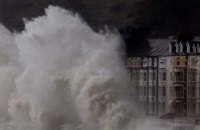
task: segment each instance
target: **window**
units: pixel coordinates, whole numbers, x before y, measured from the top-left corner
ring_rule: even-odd
[[[174,79],[173,72],[170,72],[170,80],[173,81]]]
[[[144,72],[144,81],[147,81],[147,74],[148,73]]]
[[[178,59],[177,61],[177,66],[181,65],[180,64],[180,61]]]
[[[162,96],[165,97],[166,95],[166,88],[167,87],[163,86]]]
[[[196,94],[195,93],[195,87],[193,87],[195,86],[191,87],[191,97],[193,97],[194,98]]]
[[[172,86],[170,86],[170,97],[173,98],[174,96],[174,88],[173,90]]]
[[[166,72],[163,72],[163,81],[166,81]]]
[[[140,71],[140,79],[142,82],[143,78],[143,73],[144,72]]]
[[[153,81],[157,80],[156,79],[156,74],[157,73],[153,72]]]
[[[149,90],[149,96],[152,96],[152,87],[150,85]]]
[[[144,96],[147,96],[147,89],[145,85],[144,88]]]
[[[185,64],[187,67],[187,60],[185,60]]]
[[[188,81],[193,82],[197,81],[196,80],[196,71],[189,71],[188,74]]]
[[[196,96],[196,89],[193,85],[192,87],[188,86],[188,97],[191,98],[195,98]]]
[[[192,72],[188,71],[188,81],[191,81],[191,73]]]
[[[196,58],[192,58],[191,60],[191,64],[194,68],[196,65]]]
[[[159,72],[159,80],[162,81],[163,80],[162,76],[162,72]]]
[[[162,90],[161,86],[158,86],[158,93],[159,97],[162,97]]]
[[[153,86],[152,91],[152,95],[154,98],[155,94],[155,86]]]
[[[188,92],[187,90],[188,96],[190,99],[191,97],[191,89],[189,85],[188,87]]]
[[[153,79],[152,72],[149,72],[149,81],[152,81]]]
[[[183,72],[175,72],[175,81],[178,82],[184,81],[184,79]]]
[[[179,66],[180,64],[180,59],[178,57],[176,60],[176,65]]]
[[[175,94],[176,98],[183,98],[184,96],[184,91],[183,87],[179,86],[178,85],[175,89]]]

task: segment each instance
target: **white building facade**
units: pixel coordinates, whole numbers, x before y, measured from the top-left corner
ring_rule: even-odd
[[[179,41],[175,38],[172,37],[168,38],[163,38],[149,39],[149,45],[147,48],[143,47],[141,48],[140,53],[136,53],[127,59],[127,67],[129,68],[131,76],[131,81],[133,86],[138,93],[139,100],[141,105],[144,109],[147,115],[152,116],[160,117],[161,118],[167,115],[174,115],[174,118],[181,118],[188,119],[196,123],[200,122],[200,58],[200,41],[197,37],[191,41]],[[142,53],[142,49],[144,50]]]

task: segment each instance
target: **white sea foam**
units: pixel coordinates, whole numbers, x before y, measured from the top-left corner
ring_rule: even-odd
[[[117,32],[104,31],[104,33],[96,33],[82,20],[78,14],[56,7],[50,6],[45,10],[46,15],[36,18],[31,21],[25,21],[25,30],[19,33],[12,34],[2,26],[0,26],[0,114],[0,118],[4,120],[0,124],[0,129],[19,130],[52,130],[56,129],[71,130],[75,129],[88,130],[126,130],[134,128],[140,113],[133,98],[130,98],[130,87],[128,74],[122,57],[123,51],[122,40]]]

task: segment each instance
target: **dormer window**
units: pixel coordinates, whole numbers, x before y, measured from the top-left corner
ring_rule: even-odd
[[[193,46],[193,53],[196,53],[196,48],[194,43]]]
[[[168,46],[169,50],[169,53],[172,53],[172,46],[170,42]]]
[[[200,47],[198,43],[197,46],[197,52],[200,53]]]
[[[176,45],[176,52],[179,52],[179,46],[177,42],[176,41],[175,47]]]
[[[180,52],[183,52],[183,46],[181,42],[180,41],[179,47],[180,45]]]
[[[188,42],[186,43],[187,49],[188,54],[190,51],[190,46]]]

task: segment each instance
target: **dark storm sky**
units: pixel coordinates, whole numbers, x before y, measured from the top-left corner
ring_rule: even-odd
[[[94,29],[98,29],[106,24],[120,28],[126,26],[141,27],[148,27],[154,32],[162,34],[173,34],[181,32],[191,32],[195,34],[199,34],[200,30],[200,25],[199,27],[200,19],[200,1],[196,0],[0,0],[0,21],[8,28],[12,30],[22,30],[24,26],[22,21],[23,17],[28,19],[34,17],[44,14],[44,8],[51,4],[52,5],[58,5],[64,8],[72,10],[80,13],[84,20],[86,20]]]

